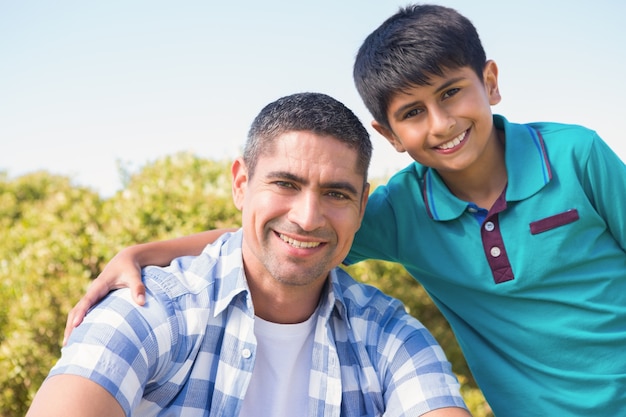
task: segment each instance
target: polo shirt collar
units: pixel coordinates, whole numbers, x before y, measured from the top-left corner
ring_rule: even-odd
[[[540,133],[528,125],[516,124],[509,123],[503,116],[493,115],[494,123],[497,128],[505,131],[505,160],[508,176],[508,182],[506,190],[506,201],[517,201],[525,199],[536,193],[551,180],[551,168],[545,150],[545,145]],[[422,192],[428,214],[435,220],[443,221],[450,220],[460,217],[468,207],[468,203],[458,198],[451,193],[438,173],[432,169],[416,165],[424,170]]]

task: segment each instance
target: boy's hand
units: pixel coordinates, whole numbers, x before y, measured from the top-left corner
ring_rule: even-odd
[[[65,346],[72,330],[80,324],[85,316],[88,310],[108,294],[111,290],[126,287],[130,288],[133,299],[138,305],[144,305],[145,301],[145,287],[142,282],[141,277],[141,267],[133,255],[131,248],[125,248],[113,257],[98,276],[91,284],[86,293],[72,309],[68,315],[64,332],[63,346]]]

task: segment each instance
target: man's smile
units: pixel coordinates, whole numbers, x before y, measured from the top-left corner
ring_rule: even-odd
[[[280,239],[292,246],[296,248],[302,249],[315,248],[319,246],[320,246],[321,242],[311,242],[313,241],[308,242],[300,241],[287,236],[281,233],[279,233],[279,235]]]

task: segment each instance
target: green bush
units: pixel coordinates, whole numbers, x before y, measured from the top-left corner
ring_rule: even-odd
[[[179,236],[209,229],[240,225],[240,215],[233,205],[230,188],[230,162],[206,160],[184,153],[160,159],[149,164],[136,173],[122,172],[126,182],[123,190],[105,200],[89,189],[73,186],[70,179],[41,172],[10,180],[0,173],[0,315],[0,417],[15,417],[24,415],[36,391],[60,354],[60,344],[67,314],[109,259],[122,248],[130,244]],[[482,395],[475,385],[463,357],[447,324],[420,285],[408,275],[401,266],[382,262],[368,261],[348,268],[355,278],[376,286],[404,301],[409,311],[427,326],[442,345],[462,383],[463,394],[475,417],[486,417],[491,415]]]

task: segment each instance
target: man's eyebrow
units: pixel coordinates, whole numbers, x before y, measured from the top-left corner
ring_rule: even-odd
[[[310,184],[308,180],[302,177],[296,175],[292,173],[284,171],[271,171],[266,174],[267,178],[280,179],[289,180],[301,184],[306,185]],[[349,182],[338,181],[336,182],[330,182],[321,184],[321,188],[325,189],[329,189],[342,190],[350,194],[354,195],[358,195],[358,190]]]

